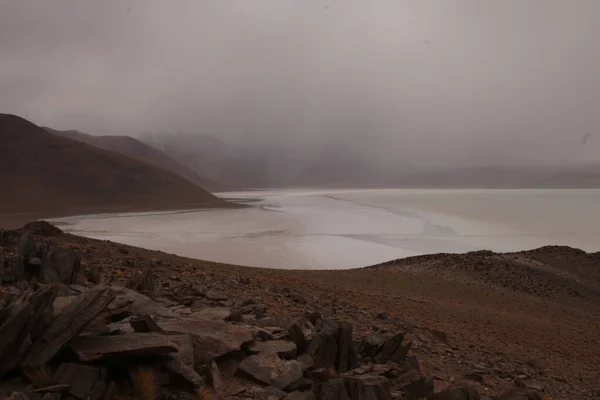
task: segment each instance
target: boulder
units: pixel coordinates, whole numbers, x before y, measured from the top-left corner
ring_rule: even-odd
[[[251,378],[261,383],[283,389],[287,388],[290,384],[303,377],[303,372],[301,363],[295,360],[287,361],[281,360],[275,352],[262,352],[257,355],[250,356],[243,360],[238,367],[238,374]]]
[[[193,312],[195,318],[204,319],[210,319],[214,320],[223,321],[230,317],[231,313],[231,309],[224,307],[206,307],[199,310]]]
[[[379,363],[384,363],[388,361],[392,361],[398,363],[400,363],[405,360],[409,349],[410,349],[411,343],[403,344],[404,337],[404,333],[398,333],[384,343],[381,349],[374,358],[375,361]]]
[[[317,334],[315,334],[306,351],[313,359],[315,368],[326,368],[335,367],[339,349],[338,346],[338,337],[340,329],[338,322],[331,320],[325,320],[322,327]]]
[[[313,324],[306,318],[300,318],[292,323],[288,330],[291,340],[296,344],[299,354],[303,354],[305,353],[315,334],[315,328]]]
[[[158,322],[159,326],[167,333],[189,334],[192,338],[194,344],[195,366],[203,366],[213,359],[235,351],[241,350],[243,345],[251,343],[255,338],[257,329],[251,326],[230,324],[222,321],[206,320],[167,320]]]
[[[211,360],[209,363],[207,371],[207,382],[216,392],[220,394],[222,390],[223,384],[220,371],[215,361]]]
[[[210,290],[206,291],[205,296],[208,300],[213,301],[223,301],[228,299],[227,295],[221,292],[213,290]]]
[[[81,272],[81,258],[74,250],[62,247],[59,247],[49,251],[48,254],[44,257],[43,264],[41,268],[41,281],[46,283],[59,282],[68,283],[66,284],[76,283],[78,277]]]

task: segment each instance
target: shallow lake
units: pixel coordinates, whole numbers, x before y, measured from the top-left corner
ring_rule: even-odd
[[[218,193],[222,197],[245,201],[253,207],[244,209],[119,214],[69,217],[55,220],[68,232],[89,237],[109,240],[201,259],[244,265],[278,268],[331,269],[361,267],[412,255],[442,252],[463,252],[475,250],[513,251],[557,244],[573,246],[589,251],[600,251],[600,190],[509,190],[349,189],[345,190],[280,190]]]

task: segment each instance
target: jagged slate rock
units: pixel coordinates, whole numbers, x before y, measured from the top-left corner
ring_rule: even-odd
[[[351,344],[348,350],[348,365],[347,370],[351,370],[357,368],[358,366],[358,352],[356,348],[355,344]]]
[[[288,386],[286,390],[291,391],[304,391],[312,389],[313,382],[310,378],[303,377],[293,382]]]
[[[258,399],[267,400],[281,400],[286,396],[286,392],[273,386],[268,386],[270,387],[260,388],[254,392],[254,398]]]
[[[306,374],[307,377],[315,382],[322,382],[326,381],[330,378],[331,378],[329,370],[326,368],[319,368],[308,371]]]
[[[205,296],[208,300],[213,301],[223,301],[228,299],[227,295],[221,292],[213,290],[208,290],[205,294]]]
[[[159,333],[165,333],[158,325],[151,316],[146,314],[147,315],[132,317],[129,322],[134,331],[138,333],[152,333],[150,332]]]
[[[404,338],[404,333],[398,333],[391,338],[385,342],[381,349],[374,358],[375,361],[379,363],[384,363],[392,359],[392,357],[402,345]]]
[[[351,400],[392,400],[389,382],[386,378],[381,376],[368,374],[368,375],[349,376],[344,378],[347,390]]]
[[[418,400],[423,398],[427,398],[433,395],[434,391],[434,383],[433,378],[429,377],[425,377],[411,383],[403,388],[407,400]]]
[[[59,290],[59,284],[51,284],[44,287],[33,294],[30,301],[34,309],[34,313],[29,323],[28,329],[33,341],[35,341],[46,327],[53,320],[53,303]]]
[[[294,358],[297,352],[297,346],[292,342],[290,341],[276,340],[273,341],[256,341],[251,344],[248,348],[249,351],[253,353],[268,352],[275,352],[279,356],[283,358]]]
[[[237,310],[232,310],[230,314],[225,318],[226,321],[243,323],[244,322],[244,318],[241,313]]]
[[[105,393],[103,397],[103,400],[113,400],[116,394],[116,386],[115,382],[111,381],[107,386]]]
[[[104,323],[101,321],[95,320],[89,323],[84,330],[80,334],[80,336],[101,336],[110,334],[110,328]]]
[[[353,324],[347,321],[339,321],[338,342],[338,351],[336,363],[336,367],[338,372],[342,373],[347,371],[353,367],[351,360],[350,354],[352,342]]]
[[[9,400],[30,400],[30,398],[25,394],[21,392],[16,392],[18,391],[14,392],[6,399]]]
[[[163,365],[165,368],[184,379],[197,388],[204,386],[205,380],[194,370],[194,345],[191,336],[187,335],[181,335],[180,340],[181,347],[178,352],[171,355],[169,360],[165,361]]]
[[[86,400],[100,400],[102,399],[105,392],[107,386],[105,382],[101,381],[97,382],[96,383],[92,388]]]
[[[71,283],[75,283],[78,275],[81,271],[81,258],[74,250],[62,247],[58,247],[57,249],[51,250],[45,259],[41,271],[41,280],[46,283],[61,282],[69,284]]]
[[[214,360],[210,360],[207,370],[206,382],[218,393],[221,393],[222,388],[223,384],[220,372],[218,366]]]
[[[240,301],[237,305],[237,307],[240,308],[248,306],[256,306],[256,304],[257,304],[255,300],[251,298],[250,298]]]
[[[47,392],[42,396],[42,400],[60,400],[61,398],[61,394],[56,392]]]
[[[304,318],[300,318],[292,323],[288,330],[291,340],[296,344],[299,354],[303,354],[305,353],[315,334],[315,327],[308,319]]]
[[[542,396],[536,391],[531,389],[521,388],[514,388],[502,394],[495,399],[500,400],[542,400]]]
[[[110,287],[115,293],[116,297],[107,309],[106,314],[111,315],[120,314],[124,318],[128,316],[143,315],[150,315],[163,318],[175,318],[179,316],[178,314],[168,309],[161,304],[140,293],[133,290],[122,287]],[[118,322],[113,320],[112,322]]]
[[[253,327],[245,325],[230,324],[222,321],[206,320],[169,320],[158,322],[159,326],[167,333],[173,333],[188,334],[192,337],[194,344],[194,348],[195,366],[201,366],[207,364],[210,360],[241,349],[243,345],[251,343],[255,338],[257,329]]]
[[[343,378],[336,378],[324,382],[320,382],[315,384],[313,390],[316,400],[351,400],[349,395]]]
[[[30,304],[26,295],[21,295],[7,306],[5,308],[0,316],[0,339],[0,360],[3,360],[9,350],[15,346],[15,342],[23,335],[23,331],[33,313],[33,306]]]
[[[26,367],[37,366],[46,364],[75,337],[84,330],[91,321],[115,299],[114,293],[108,288],[96,288],[83,295],[50,323],[41,335],[35,340],[24,358],[21,362],[21,366]]]
[[[80,361],[91,361],[136,355],[153,356],[160,356],[168,354],[175,353],[181,349],[182,345],[181,340],[181,335],[165,335],[157,333],[129,333],[116,336],[80,336],[73,339],[70,343],[70,347],[77,356]]]
[[[367,357],[373,358],[379,353],[384,345],[390,338],[390,336],[385,334],[374,334],[363,339],[360,345],[360,353]]]
[[[195,312],[194,313],[194,317],[202,319],[210,319],[214,320],[223,321],[227,319],[231,314],[231,309],[224,307],[207,307]]]
[[[315,400],[315,397],[312,391],[293,391],[285,396],[283,399],[286,400]]]
[[[26,324],[22,329],[22,333],[17,339],[12,342],[7,354],[1,360],[0,371],[0,375],[11,370],[15,369],[31,345],[36,340],[51,321],[53,316],[52,308],[52,304],[58,290],[57,285],[48,285],[26,297],[33,310],[29,315],[29,319]]]
[[[24,261],[26,264],[30,258],[37,256],[37,246],[33,237],[33,232],[26,232],[21,238],[18,248],[18,254]]]
[[[62,363],[53,375],[53,380],[61,384],[69,384],[69,389],[68,390],[71,395],[81,400],[88,400],[95,385],[102,380],[106,373],[106,372],[99,368],[91,366],[71,363]],[[98,400],[98,398],[93,399]]]
[[[310,369],[313,368],[314,364],[314,360],[311,356],[307,354],[300,355],[302,356],[297,357],[297,359],[302,365],[303,370],[305,371]]]
[[[316,334],[306,350],[306,354],[311,355],[314,360],[314,367],[319,368],[323,367],[327,368],[336,366],[338,351],[338,336],[340,329],[339,323],[332,320],[324,320],[322,329]]]
[[[432,396],[427,399],[429,400],[480,400],[480,395],[475,389],[466,387],[452,387],[454,388],[449,388],[437,393]],[[506,398],[502,400],[507,400]]]
[[[274,386],[280,389],[284,389],[303,376],[302,366],[297,360],[286,361],[282,360],[274,353],[263,352],[256,355],[250,356],[243,360],[238,367],[238,373],[243,376],[249,377],[261,383]]]
[[[256,319],[261,319],[265,318],[266,314],[267,314],[267,310],[266,306],[262,305],[258,306],[257,306],[253,309],[252,313]]]

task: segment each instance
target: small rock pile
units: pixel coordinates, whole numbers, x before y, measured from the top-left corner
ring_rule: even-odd
[[[14,400],[110,400],[123,398],[145,400],[197,398],[207,399],[318,400],[388,400],[397,399],[472,400],[484,398],[471,388],[455,387],[436,393],[433,378],[424,375],[403,333],[374,332],[364,337],[355,338],[352,322],[345,320],[330,308],[303,315],[285,328],[277,325],[277,320],[265,307],[251,299],[233,299],[213,288],[182,283],[174,286],[155,283],[151,268],[136,272],[120,284],[107,285],[99,272],[85,270],[76,251],[58,246],[43,236],[56,234],[55,227],[38,224],[20,238],[1,233],[0,240],[0,341],[0,398],[7,396]],[[522,387],[497,397],[501,400],[541,399],[536,392]],[[1,248],[17,248],[17,252],[3,252]]]

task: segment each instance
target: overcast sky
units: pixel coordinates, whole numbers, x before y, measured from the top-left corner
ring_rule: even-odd
[[[137,134],[144,131],[191,131],[223,137],[232,136],[267,142],[266,137],[288,138],[297,141],[345,140],[365,134],[398,144],[397,153],[415,163],[549,162],[600,158],[600,1],[596,0],[204,0],[151,1],[7,0],[0,2],[0,112],[15,113],[43,125],[61,129],[73,128],[92,133]]]

